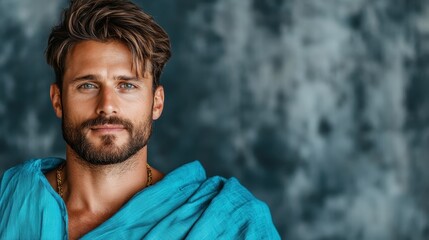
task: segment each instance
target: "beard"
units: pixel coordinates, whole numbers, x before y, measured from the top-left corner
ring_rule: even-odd
[[[131,121],[117,117],[111,117],[107,118],[103,116],[88,120],[80,124],[74,124],[64,115],[62,122],[62,129],[63,137],[67,144],[71,147],[81,160],[91,165],[105,165],[116,164],[124,162],[146,146],[151,134],[152,128],[152,120],[150,114],[147,119],[135,125],[133,125]],[[128,133],[129,137],[127,142],[119,146],[116,143],[117,136],[113,134],[102,135],[100,141],[102,143],[97,146],[90,142],[85,133],[89,131],[91,127],[98,126],[105,124],[109,124],[122,125]]]

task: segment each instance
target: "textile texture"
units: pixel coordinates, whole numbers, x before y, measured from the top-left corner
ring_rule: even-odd
[[[163,179],[154,185],[139,192],[130,200],[112,217],[90,232],[81,239],[161,239],[216,239],[280,239],[272,221],[268,207],[262,202],[258,200],[234,178],[228,179],[220,177],[207,178],[204,170],[200,163],[196,161],[179,168],[166,175]],[[46,179],[43,173],[61,164],[64,160],[56,158],[30,160],[5,172],[0,184],[0,239],[30,239],[36,237],[42,239],[67,239],[67,212],[65,204]]]

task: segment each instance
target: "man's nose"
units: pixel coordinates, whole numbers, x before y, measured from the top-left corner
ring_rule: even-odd
[[[119,109],[118,110],[118,106],[117,101],[118,101],[115,89],[108,87],[102,87],[100,90],[98,97],[98,102],[96,111],[98,115],[104,115],[108,116],[113,114],[117,114]]]

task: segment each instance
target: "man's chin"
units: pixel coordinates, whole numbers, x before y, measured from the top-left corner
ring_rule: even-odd
[[[65,128],[65,131],[63,128],[63,136],[69,146],[80,160],[90,165],[108,165],[126,162],[129,159],[145,147],[150,136],[150,131],[139,131],[134,135],[130,133],[126,134],[105,134],[95,135],[88,131],[79,130],[75,131]]]
[[[128,152],[124,152],[124,150],[118,147],[114,146],[109,146],[111,147],[102,147],[100,148],[94,147],[89,151],[91,152],[84,152],[78,153],[81,159],[82,160],[88,164],[93,165],[109,165],[122,163],[126,161],[133,155]]]
[[[108,149],[115,148],[122,148],[120,147],[126,145],[127,142],[124,140],[120,139],[115,135],[104,135],[99,137],[98,137],[91,141],[92,140],[87,139],[87,140],[90,144],[96,148],[100,149],[105,148],[110,148]]]

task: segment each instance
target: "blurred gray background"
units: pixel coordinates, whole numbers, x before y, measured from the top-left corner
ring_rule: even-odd
[[[172,39],[173,57],[167,66],[161,80],[166,89],[166,108],[162,118],[155,123],[154,134],[149,145],[151,163],[166,172],[198,158],[206,168],[209,175],[235,176],[259,198],[267,202],[282,238],[307,240],[320,239],[429,239],[429,174],[428,150],[429,138],[429,79],[429,1],[419,0],[197,0],[176,1],[137,1],[147,11],[167,30]],[[58,21],[61,9],[66,5],[67,0],[0,0],[0,173],[11,166],[33,157],[63,156],[64,147],[59,120],[55,118],[49,99],[49,84],[54,81],[53,71],[46,64],[43,55],[50,29]]]

